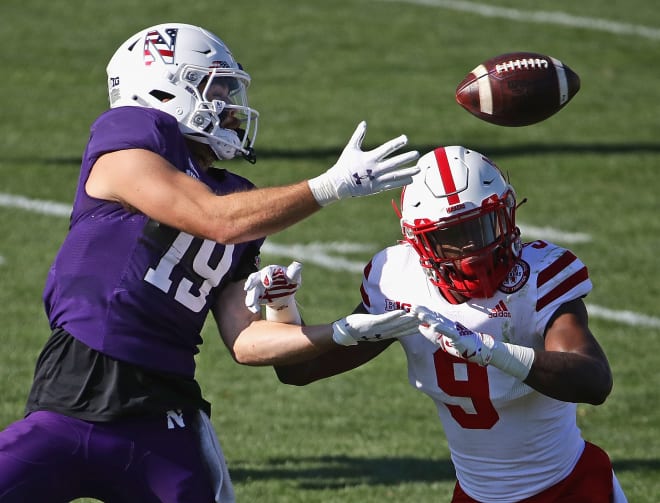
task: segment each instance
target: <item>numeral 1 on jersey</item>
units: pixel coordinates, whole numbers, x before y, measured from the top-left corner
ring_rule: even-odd
[[[194,312],[200,312],[205,304],[207,296],[212,288],[218,285],[231,266],[234,245],[224,245],[223,255],[217,266],[211,267],[210,260],[213,252],[219,244],[205,239],[191,261],[192,270],[204,280],[194,293],[194,281],[186,277],[180,279],[174,291],[174,299]],[[172,243],[155,268],[149,268],[146,273],[144,279],[167,294],[172,288],[172,281],[171,277],[174,267],[179,264],[194,241],[194,236],[181,232]]]

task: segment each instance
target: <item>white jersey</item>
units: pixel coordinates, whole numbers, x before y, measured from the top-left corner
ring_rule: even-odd
[[[572,471],[585,446],[576,422],[576,404],[559,401],[541,394],[517,379],[492,366],[482,367],[450,355],[419,334],[399,339],[407,355],[409,382],[434,400],[446,434],[457,476],[463,490],[475,500],[493,502],[515,502],[536,494],[560,481]],[[497,340],[534,348],[543,349],[545,328],[551,316],[562,303],[587,295],[592,287],[585,265],[568,250],[543,241],[525,244],[520,258],[498,291],[489,299],[474,299],[458,305],[449,304],[428,280],[419,263],[419,257],[409,244],[401,244],[384,249],[375,256],[366,268],[362,289],[363,303],[370,313],[377,314],[414,305],[423,305],[476,331],[489,334]]]

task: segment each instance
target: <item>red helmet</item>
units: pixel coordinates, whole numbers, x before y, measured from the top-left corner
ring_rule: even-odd
[[[454,297],[450,292],[469,298],[491,297],[507,275],[521,251],[520,233],[515,224],[516,199],[514,190],[494,163],[482,154],[459,146],[436,148],[420,158],[417,165],[421,170],[404,189],[401,196],[401,225],[404,238],[419,254],[421,264],[431,281],[453,302]]]

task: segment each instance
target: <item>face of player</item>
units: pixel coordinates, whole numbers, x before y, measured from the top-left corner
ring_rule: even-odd
[[[203,79],[198,88],[200,92],[204,97],[206,101],[220,100],[223,101],[229,101],[230,89],[230,85],[229,78],[225,77],[215,77],[209,82],[208,77]]]
[[[236,79],[229,77],[215,77],[210,79],[206,76],[199,85],[198,89],[202,95],[204,100],[210,102],[217,100],[231,105],[233,102],[231,96],[232,90],[235,89],[237,84]],[[227,129],[235,129],[240,127],[241,121],[235,115],[235,110],[224,110],[220,115],[221,122],[220,126]]]
[[[447,227],[438,229],[427,234],[430,246],[432,246],[438,257],[450,259],[472,255],[496,241],[499,233],[496,214],[495,212],[462,221]]]

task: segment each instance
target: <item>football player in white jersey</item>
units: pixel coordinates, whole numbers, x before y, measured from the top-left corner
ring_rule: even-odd
[[[570,251],[546,241],[522,242],[514,220],[517,204],[514,190],[493,162],[480,153],[458,146],[437,148],[419,159],[420,172],[402,192],[400,220],[404,240],[377,253],[365,268],[361,289],[362,301],[355,312],[379,314],[403,308],[419,316],[419,333],[399,337],[407,358],[410,384],[433,399],[446,434],[457,478],[452,502],[620,502],[626,501],[606,452],[584,440],[576,423],[576,403],[602,404],[612,389],[612,375],[606,355],[589,329],[587,311],[582,299],[593,289],[586,266]],[[302,385],[355,368],[378,355],[397,338],[376,343],[339,347],[304,363],[275,367],[281,382]]]

